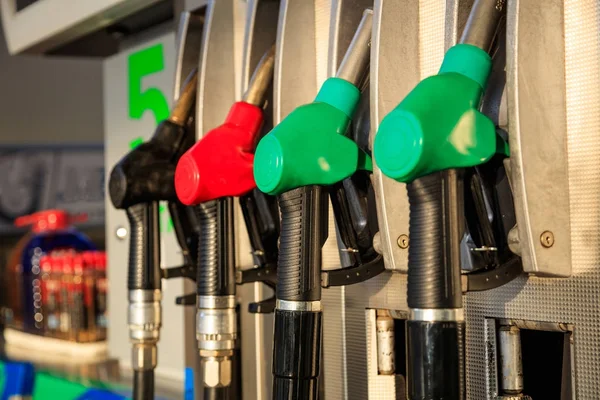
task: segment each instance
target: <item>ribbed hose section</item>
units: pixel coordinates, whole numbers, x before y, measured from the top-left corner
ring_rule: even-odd
[[[279,203],[281,214],[280,244],[278,262],[278,269],[277,298],[281,300],[296,301],[315,301],[321,299],[320,271],[321,265],[321,249],[328,235],[327,230],[328,196],[321,186],[311,186],[298,188],[279,195]]]
[[[197,288],[197,294],[207,296],[223,296],[235,294],[235,280],[234,205],[233,198],[227,197],[200,204],[196,208],[196,212],[200,229],[198,255]]]
[[[410,244],[408,258],[408,308],[457,308],[462,307],[462,302],[460,284],[460,265],[456,265],[456,253],[459,249],[459,242],[451,243],[459,234],[450,230],[457,229],[462,232],[462,227],[454,227],[451,223],[456,216],[457,211],[452,209],[456,201],[449,198],[448,190],[452,196],[460,196],[460,187],[449,187],[454,185],[454,179],[448,179],[445,175],[449,171],[445,171],[426,176],[415,180],[407,185],[410,208],[410,221],[409,230]],[[453,250],[454,245],[458,250]]]
[[[134,375],[133,400],[150,400],[154,399],[154,370],[134,370]]]
[[[130,207],[126,210],[130,225],[130,242],[128,272],[128,290],[134,290],[139,289],[146,290],[161,289],[160,252],[159,211],[158,202],[138,204]]]

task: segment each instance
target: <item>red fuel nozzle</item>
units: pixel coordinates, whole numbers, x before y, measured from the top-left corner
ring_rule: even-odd
[[[224,124],[210,131],[180,158],[175,173],[175,188],[179,200],[186,205],[194,205],[222,197],[236,197],[247,193],[256,187],[253,174],[254,152],[263,121],[262,106],[270,86],[274,64],[274,45],[264,55],[256,68],[242,101],[235,103],[231,108]]]
[[[263,121],[262,109],[254,105],[242,101],[234,104],[230,110],[224,124],[210,131],[181,157],[177,166],[175,174],[175,187],[177,195],[181,202],[187,205],[193,205],[226,196],[241,196],[256,187],[253,175],[254,150]]]

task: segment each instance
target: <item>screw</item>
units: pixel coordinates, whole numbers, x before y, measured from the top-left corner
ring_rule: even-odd
[[[553,246],[555,240],[554,237],[553,233],[550,231],[545,231],[541,234],[540,239],[541,243],[543,247],[549,248]]]
[[[407,235],[403,234],[399,236],[397,240],[397,245],[402,249],[407,249],[409,245],[409,238]]]

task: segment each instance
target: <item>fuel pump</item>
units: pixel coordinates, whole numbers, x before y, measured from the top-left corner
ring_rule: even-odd
[[[471,168],[508,155],[507,142],[496,133],[495,124],[478,109],[491,71],[492,61],[488,53],[504,8],[504,2],[475,1],[460,42],[447,51],[438,74],[424,80],[415,87],[396,108],[383,119],[374,141],[374,154],[382,173],[398,181],[407,183],[410,211],[407,296],[410,313],[407,323],[407,357],[408,399],[461,399],[465,398],[464,383],[464,316],[462,300],[462,289],[482,290],[487,287],[476,287],[482,281],[475,274],[471,280],[461,278],[461,241],[465,232],[464,205],[464,176],[472,173]],[[478,211],[485,236],[491,234],[477,180],[468,179],[468,184]],[[520,259],[510,258],[493,273],[503,281],[490,280],[496,285],[513,278],[520,270]]]
[[[272,80],[274,59],[274,46],[259,61],[243,99],[232,106],[224,124],[208,132],[180,158],[175,174],[175,188],[182,203],[195,207],[200,231],[198,246],[196,331],[199,351],[203,368],[203,381],[205,397],[213,398],[220,395],[229,398],[239,398],[232,388],[238,338],[238,321],[235,286],[236,282],[234,228],[234,197],[241,197],[241,202],[254,251],[256,252],[259,268],[246,273],[255,276],[238,279],[239,283],[265,280],[273,286],[275,270],[271,260],[276,254],[276,239],[275,224],[268,200],[253,192],[255,185],[252,170],[254,148],[263,123],[263,106]],[[259,303],[250,306],[254,312],[268,312],[267,305]]]
[[[154,397],[154,370],[157,364],[157,344],[160,336],[161,320],[161,277],[187,276],[189,269],[185,267],[172,269],[167,273],[160,268],[159,201],[169,201],[180,243],[183,247],[187,265],[195,256],[194,246],[187,246],[185,236],[191,235],[191,231],[182,234],[181,229],[191,229],[190,225],[181,213],[181,207],[176,205],[177,199],[173,182],[176,162],[193,141],[193,136],[188,133],[187,123],[195,102],[197,75],[195,70],[189,77],[179,98],[172,110],[168,119],[160,123],[151,139],[135,148],[117,163],[111,172],[109,180],[109,192],[111,201],[116,208],[126,210],[131,229],[128,270],[128,284],[129,296],[128,319],[130,338],[132,345],[132,365],[134,372],[133,399],[149,399]]]
[[[298,107],[260,141],[255,154],[254,175],[258,188],[265,193],[277,195],[281,212],[281,224],[274,332],[273,369],[273,399],[317,399],[321,347],[322,321],[321,286],[333,281],[325,276],[321,277],[321,249],[327,237],[328,203],[329,188],[350,177],[360,170],[371,170],[371,158],[346,135],[360,98],[360,88],[369,65],[369,47],[372,24],[372,10],[366,10],[347,52],[335,77],[327,79],[312,103]],[[354,267],[363,267],[361,263]]]

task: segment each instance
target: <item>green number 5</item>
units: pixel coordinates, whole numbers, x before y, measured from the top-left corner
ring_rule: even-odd
[[[157,124],[169,117],[169,105],[163,93],[158,88],[152,87],[142,91],[142,79],[146,76],[162,71],[164,68],[163,44],[158,44],[135,53],[131,54],[128,59],[129,99],[129,117],[133,119],[140,119],[146,110],[150,110],[154,115]]]

